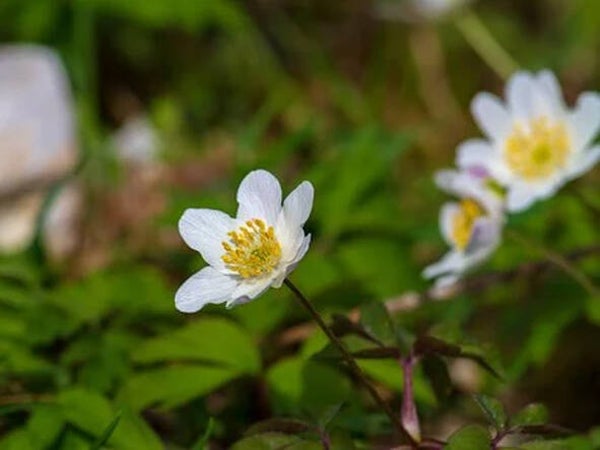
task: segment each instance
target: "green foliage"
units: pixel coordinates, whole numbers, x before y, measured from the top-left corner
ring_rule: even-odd
[[[516,438],[520,450],[592,450],[600,448],[598,428],[574,436],[548,419],[582,431],[598,423],[596,371],[600,300],[592,287],[600,283],[597,169],[564,187],[553,197],[510,219],[507,226],[526,241],[505,236],[494,258],[469,277],[464,290],[446,300],[433,300],[420,271],[446,251],[436,222],[443,199],[431,180],[432,172],[451,164],[456,144],[478,133],[468,112],[469,101],[482,89],[501,94],[502,84],[459,35],[451,18],[428,27],[380,19],[378,2],[276,2],[221,0],[67,0],[0,0],[0,36],[4,42],[45,44],[60,52],[73,87],[83,168],[75,175],[84,195],[77,252],[60,264],[35,248],[0,257],[0,448],[9,450],[170,449],[321,449],[327,440],[332,450],[395,447],[389,421],[376,407],[322,333],[315,330],[287,291],[272,289],[256,301],[231,310],[211,305],[194,317],[175,312],[173,297],[178,285],[202,263],[178,238],[175,225],[185,207],[221,208],[233,215],[236,182],[251,169],[264,167],[278,174],[287,193],[300,181],[308,178],[316,188],[315,206],[306,227],[313,237],[311,249],[291,276],[339,336],[394,412],[399,412],[405,388],[401,369],[402,359],[415,356],[414,393],[423,430],[433,430],[450,450],[489,449],[492,438]],[[473,10],[524,68],[554,68],[570,102],[578,92],[599,86],[600,5],[596,0],[537,0],[533,2],[473,2]],[[130,171],[111,151],[111,132],[133,111],[146,113],[163,143],[160,164]],[[447,417],[491,425],[469,425],[449,435],[438,427]],[[158,215],[141,215],[154,208],[144,177],[157,177]],[[548,253],[566,257],[569,267],[551,261]],[[473,392],[482,414],[474,414]],[[519,403],[539,401],[519,410]]]
[[[454,433],[449,439],[448,443],[445,448],[449,450],[486,450],[490,448],[490,435],[486,429],[477,425],[469,425]]]

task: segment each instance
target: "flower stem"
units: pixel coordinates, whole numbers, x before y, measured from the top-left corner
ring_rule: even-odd
[[[415,356],[411,353],[408,357],[402,358],[400,362],[403,370],[403,396],[401,414],[401,420],[404,427],[411,435],[415,440],[419,441],[421,437],[420,432],[420,427],[418,415],[414,399],[413,378],[413,372],[415,361]]]
[[[480,19],[471,11],[467,11],[463,14],[458,16],[455,21],[455,25],[473,49],[490,67],[501,78],[505,80],[520,67],[515,61],[498,42],[489,31]]]
[[[367,379],[365,374],[348,351],[342,342],[326,324],[322,317],[312,304],[289,279],[285,279],[284,283],[292,292],[304,308],[306,309],[334,346],[338,349],[347,365],[353,373],[361,382],[375,401],[390,419],[394,427],[398,432],[403,440],[409,443],[412,448],[417,448],[417,443],[411,435],[407,432],[399,418],[393,412],[390,407],[383,399],[372,385]]]

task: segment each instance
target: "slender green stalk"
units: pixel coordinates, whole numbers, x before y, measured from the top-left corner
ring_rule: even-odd
[[[566,274],[570,276],[579,284],[593,297],[600,297],[600,289],[590,280],[588,276],[576,267],[565,257],[557,253],[538,244],[535,244],[525,237],[513,231],[511,231],[506,234],[515,241],[520,244],[528,247],[541,255],[550,262],[559,268],[563,270]]]
[[[344,360],[353,373],[361,382],[375,401],[390,419],[403,440],[410,444],[412,448],[417,448],[417,444],[411,435],[407,432],[402,423],[368,380],[366,376],[342,342],[326,324],[322,317],[312,304],[289,279],[285,279],[284,283],[293,293],[300,303],[309,313],[331,342],[340,352]]]
[[[505,80],[520,67],[515,61],[497,41],[479,18],[471,11],[466,11],[464,14],[458,15],[455,20],[455,24],[466,40],[484,61],[496,72],[498,76]]]

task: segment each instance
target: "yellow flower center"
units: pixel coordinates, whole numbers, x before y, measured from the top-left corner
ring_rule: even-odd
[[[463,250],[465,249],[469,242],[471,237],[474,223],[480,217],[484,215],[484,212],[480,205],[475,201],[471,199],[462,199],[458,210],[452,219],[451,230],[451,237],[458,249]]]
[[[505,145],[505,155],[508,166],[517,174],[528,181],[547,177],[565,166],[571,145],[568,131],[564,123],[558,122],[552,123],[545,117],[541,117],[532,120],[527,128],[517,124],[508,138]]]
[[[279,262],[281,258],[281,247],[276,237],[272,226],[267,227],[263,221],[259,219],[252,219],[247,221],[235,231],[228,232],[229,240],[221,242],[225,252],[222,258],[226,268],[246,279],[264,276],[272,272]]]

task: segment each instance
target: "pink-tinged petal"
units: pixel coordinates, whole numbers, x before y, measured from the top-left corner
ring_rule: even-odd
[[[460,144],[457,149],[457,157],[456,162],[459,167],[464,169],[481,168],[489,172],[488,166],[495,158],[495,152],[491,145],[486,141],[479,139],[471,139]]]
[[[581,176],[595,166],[600,160],[600,145],[599,145],[579,153],[573,163],[569,171],[568,177],[571,179]]]
[[[600,94],[590,92],[586,92],[581,95],[578,100],[574,110],[570,116],[571,127],[573,131],[574,149],[576,152],[582,150],[592,142],[600,130]]]
[[[491,253],[498,245],[500,241],[500,235],[502,227],[502,223],[495,219],[487,217],[482,217],[477,220],[473,226],[473,228],[469,242],[465,250],[465,253],[473,255],[480,255],[472,264],[476,264],[488,257]]]
[[[237,196],[237,200],[239,204],[237,215],[238,219],[246,220],[256,218],[262,219],[266,221],[268,225],[274,225],[281,209],[282,194],[280,185],[277,179],[270,173],[264,170],[256,170],[249,173],[242,181],[238,189]]]
[[[179,311],[187,313],[192,313],[199,310],[207,304],[218,304],[231,300],[233,294],[239,282],[233,277],[221,273],[210,267],[206,267],[195,274],[183,283],[175,295],[175,301],[176,307]]]
[[[475,120],[484,133],[492,140],[501,140],[510,130],[512,122],[509,112],[497,97],[488,93],[478,93],[472,102],[471,109]]]
[[[235,229],[237,222],[226,214],[220,211],[208,209],[187,209],[182,216],[179,222],[179,231],[186,244],[200,253],[207,263],[219,270],[224,271],[225,267],[220,257],[224,254],[222,243],[227,237],[227,233]]]

